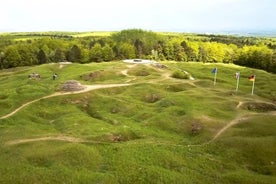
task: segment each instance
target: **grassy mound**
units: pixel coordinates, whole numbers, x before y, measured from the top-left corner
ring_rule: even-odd
[[[71,64],[60,68],[58,64],[48,64],[37,66],[0,71],[0,117],[12,112],[23,104],[54,93],[68,80],[76,80],[84,84],[115,84],[128,82],[128,86],[99,89],[77,94],[72,94],[41,99],[23,107],[10,117],[0,119],[0,183],[202,183],[206,184],[219,183],[257,183],[268,184],[276,182],[275,161],[276,118],[274,114],[275,106],[273,102],[276,97],[275,86],[276,76],[263,71],[239,67],[234,65],[168,62],[163,63],[167,68],[159,68],[149,65],[139,65],[129,66],[124,63],[112,62],[112,63]],[[168,77],[175,70],[184,70],[193,75],[195,80],[178,80]],[[255,82],[255,95],[251,95],[251,83],[247,78],[253,71],[259,78]],[[241,73],[239,93],[235,93],[236,81],[233,75],[238,69]],[[28,80],[27,75],[33,72],[41,74],[41,80]],[[211,72],[214,67],[218,67],[217,84],[213,86],[213,76]],[[72,139],[42,139],[49,137],[61,137],[62,135]],[[51,75],[56,72],[59,76],[56,80],[52,80]],[[227,128],[217,138],[213,139],[225,127]],[[229,125],[232,121],[237,124]],[[17,143],[7,144],[12,141]]]
[[[91,81],[93,82],[98,81],[102,81],[107,80],[112,78],[113,79],[118,79],[123,78],[123,75],[119,72],[114,71],[110,70],[99,70],[101,71],[96,71],[86,74],[81,75],[80,78],[85,81]]]
[[[172,77],[179,79],[190,79],[191,75],[182,71],[176,70],[178,71],[174,71],[172,74]]]

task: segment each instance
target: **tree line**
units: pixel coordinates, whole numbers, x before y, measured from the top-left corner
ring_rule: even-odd
[[[276,40],[272,38],[248,37],[242,37],[219,35],[203,35],[176,33],[156,33],[151,31],[147,31],[139,29],[129,29],[114,33],[109,36],[97,36],[75,37],[63,35],[61,36],[46,35],[39,37],[34,33],[29,35],[28,39],[20,39],[15,35],[0,35],[0,69],[20,66],[35,65],[53,62],[60,62],[65,61],[81,63],[96,62],[104,62],[116,60],[135,58],[153,59],[158,61],[169,60],[174,60],[180,62],[187,62],[191,61],[196,62],[227,63],[231,63],[265,70],[271,72],[276,73]]]

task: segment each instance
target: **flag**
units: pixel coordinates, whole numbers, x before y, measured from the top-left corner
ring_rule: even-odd
[[[256,78],[256,76],[255,75],[251,75],[249,78],[249,80],[253,82],[252,85],[252,90],[251,95],[255,94],[254,93],[254,86]]]
[[[238,80],[240,76],[240,73],[238,72],[236,72],[235,75],[236,80]]]
[[[255,75],[251,75],[249,78],[250,81],[254,82],[255,80]]]
[[[238,91],[239,86],[240,72],[237,72],[236,71],[235,76],[237,82],[236,87],[236,94]]]
[[[217,68],[214,68],[212,71],[212,72],[214,75],[214,87],[216,84],[217,72]]]
[[[217,72],[217,68],[214,68],[212,71],[213,74],[216,74]]]

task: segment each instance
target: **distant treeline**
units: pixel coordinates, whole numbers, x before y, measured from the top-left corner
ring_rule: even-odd
[[[198,62],[225,63],[234,63],[239,65],[262,69],[271,72],[276,73],[276,38],[246,37],[241,37],[222,35],[188,34],[176,33],[158,33],[136,29],[131,29],[113,33],[109,36],[97,36],[73,37],[69,35],[56,33],[57,34],[39,33],[17,34],[6,34],[0,35],[0,68],[8,68],[20,66],[43,64],[50,62],[57,62],[66,61],[82,63],[95,62],[102,62],[132,58],[136,58],[153,59],[158,61],[169,60],[173,60],[181,62],[187,62],[191,61]]]

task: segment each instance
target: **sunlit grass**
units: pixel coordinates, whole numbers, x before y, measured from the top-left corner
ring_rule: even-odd
[[[0,183],[205,183],[274,183],[276,179],[275,166],[275,121],[275,116],[264,112],[249,111],[246,107],[236,108],[240,102],[266,102],[272,104],[275,99],[275,85],[276,76],[262,71],[232,65],[218,64],[164,62],[168,69],[159,69],[152,66],[136,65],[129,66],[121,62],[110,63],[70,64],[62,67],[58,64],[48,64],[0,71],[0,117],[12,111],[24,103],[59,91],[61,85],[68,80],[77,80],[86,85],[116,83],[128,83],[133,84],[128,86],[100,89],[84,93],[59,96],[40,100],[25,107],[9,118],[0,120]],[[242,120],[236,125],[230,128],[214,141],[207,144],[221,128],[240,115],[247,114],[250,118]],[[176,70],[184,70],[190,73],[195,80],[168,78]],[[80,141],[73,142],[55,139],[39,141],[34,139],[43,137],[57,137],[66,136]],[[251,83],[247,78],[253,71],[256,75],[255,95],[251,95]],[[240,90],[235,94],[236,81],[234,75],[236,71],[241,71]],[[211,72],[214,67],[218,67],[217,84],[213,87],[213,76]],[[33,72],[41,74],[41,80],[31,80],[26,76]],[[80,76],[88,75],[94,72],[101,72],[96,78],[84,78]],[[18,141],[28,139],[35,140],[29,142],[14,144],[7,144],[11,141]],[[52,80],[52,73],[58,73],[58,80]]]

